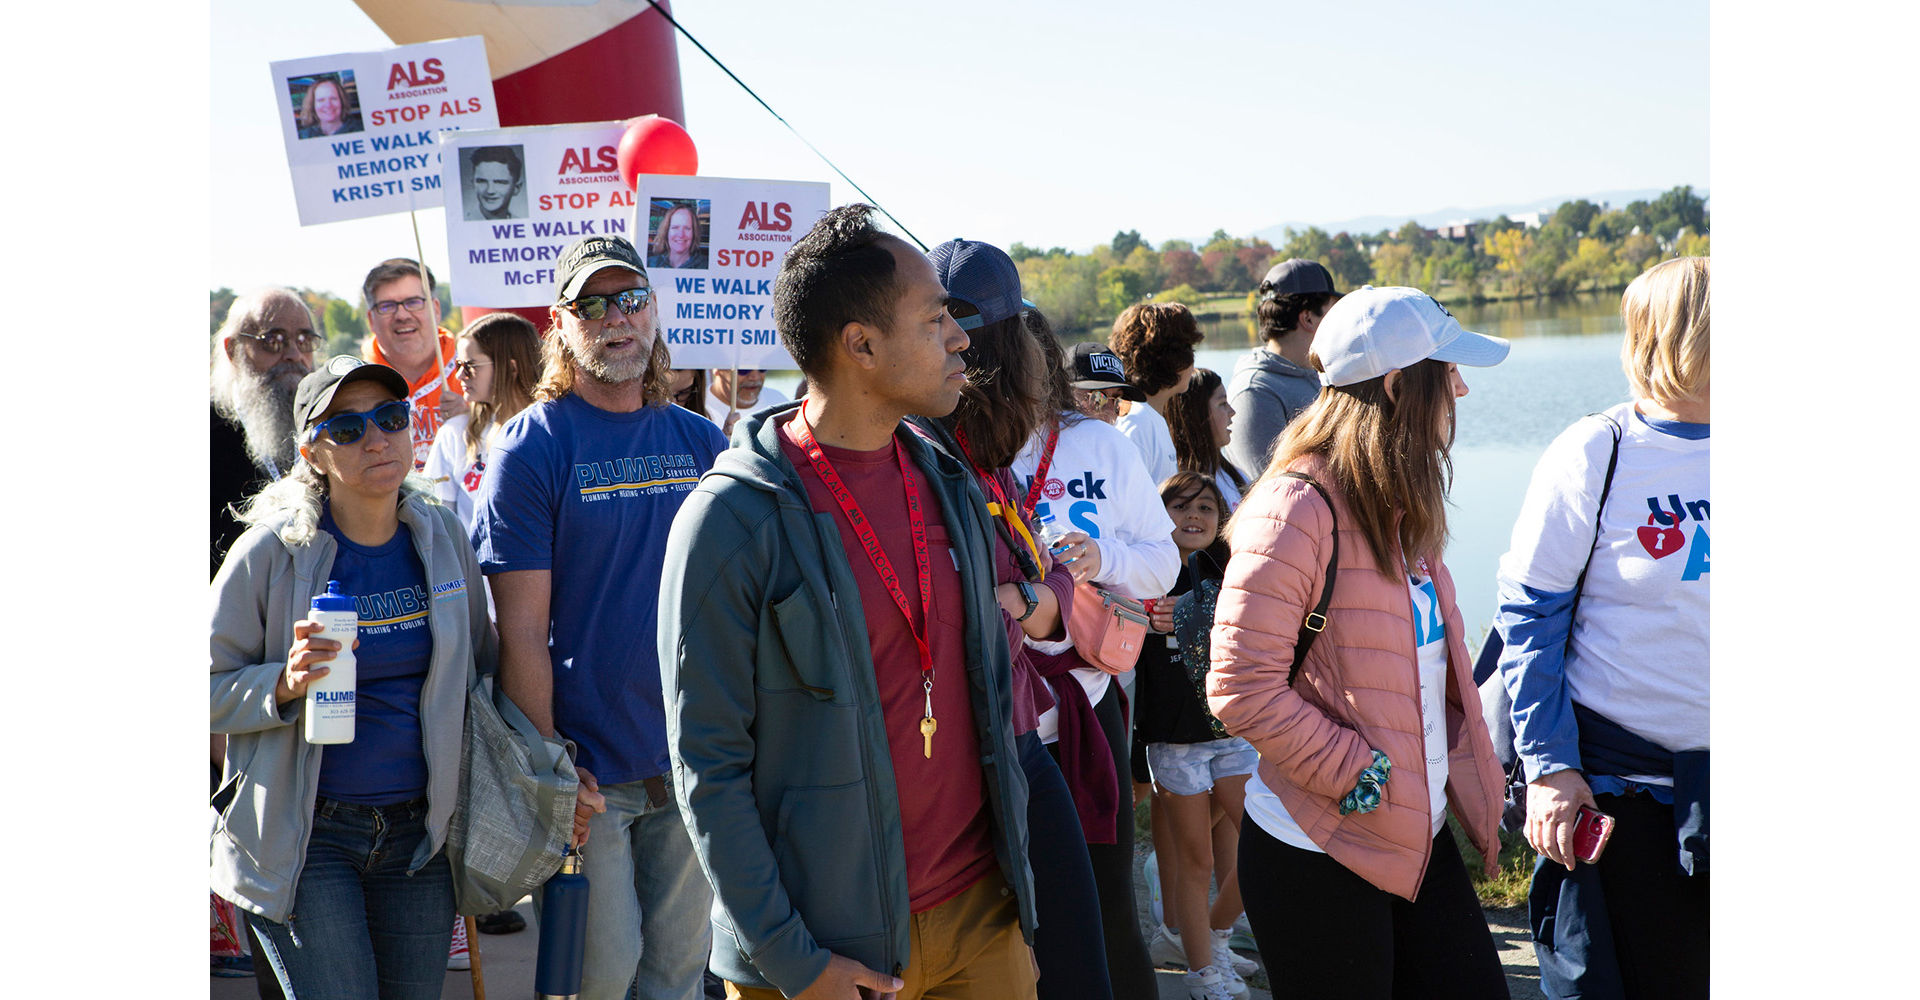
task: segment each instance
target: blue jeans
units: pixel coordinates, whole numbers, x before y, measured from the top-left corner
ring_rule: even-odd
[[[642,781],[600,786],[608,804],[605,812],[591,817],[587,842],[582,851],[583,871],[590,885],[581,1000],[621,1000],[632,993],[648,1000],[700,1000],[711,947],[710,909],[713,895],[698,862],[668,781],[666,802],[652,806]]]
[[[317,805],[304,864],[298,876],[292,911],[284,924],[249,913],[256,940],[266,945],[266,963],[278,978],[288,1000],[431,1000],[441,995],[454,910],[452,878],[445,852],[441,851],[416,872],[407,870],[425,835],[425,798],[398,805],[376,807],[322,800]]]

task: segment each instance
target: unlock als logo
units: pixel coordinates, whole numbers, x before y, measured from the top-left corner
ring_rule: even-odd
[[[1706,528],[1710,520],[1710,504],[1705,498],[1684,502],[1677,493],[1664,497],[1647,497],[1647,505],[1650,512],[1646,524],[1637,529],[1637,538],[1642,548],[1656,561],[1685,551],[1688,557],[1681,578],[1687,581],[1696,580],[1710,572],[1710,536]]]

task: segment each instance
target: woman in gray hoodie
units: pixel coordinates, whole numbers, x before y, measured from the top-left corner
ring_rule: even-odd
[[[294,397],[301,459],[290,473],[252,498],[240,516],[249,526],[214,579],[210,656],[211,729],[229,735],[222,786],[234,791],[211,832],[211,888],[248,914],[257,949],[290,997],[439,997],[454,909],[453,878],[443,847],[457,795],[466,688],[477,657],[490,663],[495,649],[476,560],[452,512],[433,500],[424,480],[412,474],[406,381],[393,369],[339,356],[303,379]],[[306,619],[309,603],[331,580],[354,597],[358,618],[355,739],[325,746],[305,742],[302,722],[306,688],[327,673],[341,646]]]

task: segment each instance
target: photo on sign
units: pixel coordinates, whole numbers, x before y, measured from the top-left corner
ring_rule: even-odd
[[[300,139],[318,138],[363,130],[357,91],[352,70],[341,70],[288,78],[287,87]]]
[[[524,146],[516,144],[462,148],[459,152],[464,218],[468,221],[523,219],[527,217]]]
[[[690,269],[707,269],[710,231],[710,199],[652,198],[649,204],[649,230],[652,234],[646,264],[649,268]]]

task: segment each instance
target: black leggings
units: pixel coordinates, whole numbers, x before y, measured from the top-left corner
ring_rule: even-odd
[[[1387,998],[1460,998],[1466,1000],[1509,997],[1504,971],[1450,829],[1443,828],[1434,840],[1426,873],[1413,902],[1379,889],[1325,854],[1282,844],[1250,818],[1241,825],[1238,876],[1250,925],[1276,994],[1290,1000]]]
[[[1098,896],[1083,834],[1069,789],[1060,770],[1035,733],[1020,734],[1016,742],[1029,785],[1028,812],[1029,850],[1039,922],[1034,937],[1034,952],[1041,974],[1038,986],[1039,1000],[1112,1000],[1098,906]]]
[[[1615,817],[1617,826],[1598,864],[1618,966],[1627,998],[1707,998],[1709,991],[1709,883],[1707,875],[1686,876],[1678,866],[1672,807],[1658,802],[1648,793],[1595,796],[1599,810]]]
[[[1143,937],[1135,904],[1133,880],[1133,816],[1127,734],[1118,679],[1110,681],[1107,693],[1093,708],[1113,757],[1119,808],[1116,843],[1086,845],[1098,896],[1109,978],[1115,1000],[1158,1000],[1159,991]],[[1065,676],[1059,682],[1077,684],[1076,678]],[[1048,746],[1057,756],[1057,743]]]

